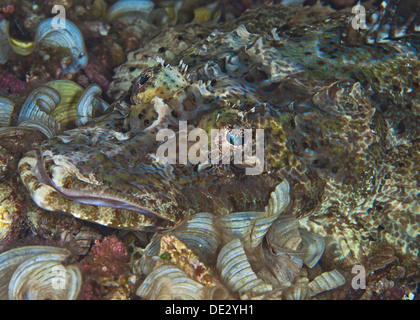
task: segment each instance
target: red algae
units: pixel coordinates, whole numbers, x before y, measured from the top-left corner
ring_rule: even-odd
[[[118,239],[114,237],[105,237],[102,242],[97,241],[89,253],[80,263],[81,269],[92,277],[106,277],[117,276],[124,272],[127,268],[127,263],[129,258],[127,249],[123,243]]]
[[[30,86],[27,82],[20,80],[11,74],[3,71],[0,71],[0,88],[6,88],[12,93],[19,93],[23,91],[27,90],[31,87]]]

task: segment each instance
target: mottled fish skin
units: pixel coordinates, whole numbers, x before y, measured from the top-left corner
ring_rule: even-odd
[[[256,210],[268,201],[268,195],[280,181],[265,174],[257,177],[245,176],[241,168],[221,168],[217,167],[200,170],[191,166],[175,165],[161,165],[154,160],[154,155],[161,142],[157,142],[154,134],[148,133],[138,134],[126,140],[118,140],[116,133],[97,130],[74,130],[52,139],[40,147],[41,159],[37,150],[30,153],[21,161],[19,166],[23,182],[28,186],[36,203],[46,209],[68,212],[80,218],[101,223],[110,226],[124,228],[150,230],[174,225],[170,221],[178,222],[190,214],[201,211],[207,211],[224,214],[233,211]],[[102,142],[99,150],[95,143],[97,138],[109,142],[107,146]]]
[[[322,229],[338,247],[337,259],[350,255],[358,259],[371,253],[371,244],[376,241],[389,243],[399,252],[417,257],[419,245],[418,175],[418,107],[420,96],[418,88],[420,64],[418,57],[419,41],[415,38],[381,44],[349,46],[342,40],[342,33],[348,24],[349,15],[338,13],[329,20],[298,28],[287,28],[289,8],[280,6],[270,7],[248,12],[236,22],[230,22],[171,61],[154,67],[152,80],[137,84],[129,95],[133,103],[126,117],[121,116],[69,131],[44,143],[21,160],[19,167],[22,180],[38,205],[48,210],[68,212],[79,218],[115,227],[142,230],[170,228],[192,214],[205,211],[221,215],[236,211],[262,211],[274,187],[284,179],[289,180],[292,198],[287,213],[306,220],[309,228]],[[225,127],[228,123],[254,129],[264,129],[265,142],[264,171],[261,175],[247,176],[244,168],[236,165],[163,165],[156,162],[156,151],[162,143],[155,140],[158,129],[167,128],[178,132],[180,120],[188,121],[189,130],[200,127],[205,129]],[[183,75],[177,83],[183,88],[171,87],[171,77],[163,75],[169,71]],[[404,130],[399,130],[401,120],[415,123],[404,123]]]

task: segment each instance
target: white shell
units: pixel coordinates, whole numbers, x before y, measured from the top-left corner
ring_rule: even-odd
[[[272,216],[266,217],[266,212],[236,212],[223,217],[220,219],[226,230],[229,234],[235,237],[241,238],[245,244],[250,244],[252,248],[258,246],[261,242],[267,231],[277,216]]]
[[[141,275],[149,275],[153,270],[156,263],[155,257],[159,254],[160,246],[160,240],[162,235],[156,233],[152,238],[148,245],[143,249],[137,251],[142,255],[141,258],[134,262],[134,266],[135,272]]]
[[[304,252],[303,259],[304,263],[310,268],[312,268],[317,264],[319,260],[322,256],[325,248],[325,241],[322,237],[318,235],[303,229],[299,227],[299,232],[302,238],[303,242],[303,248]]]
[[[184,272],[175,266],[168,265],[164,265],[159,267],[149,274],[142,284],[139,287],[136,292],[137,295],[143,298],[153,300],[167,300],[171,299],[190,300],[199,300],[204,299],[203,285],[190,279]]]
[[[101,94],[102,90],[98,85],[90,85],[83,93],[79,100],[77,109],[77,113],[79,117],[76,121],[76,124],[79,126],[83,125],[91,119],[94,115],[94,109],[95,111],[94,103],[97,96]]]
[[[51,128],[44,124],[38,121],[32,120],[26,120],[19,124],[19,128],[26,129],[34,129],[43,133],[47,138],[51,138],[57,135],[58,133],[54,131],[51,130]]]
[[[46,246],[28,246],[10,250],[5,252],[0,255],[0,300],[8,299],[12,300],[21,299],[76,299],[81,287],[82,277],[79,269],[75,266],[64,266],[60,263],[67,258],[70,254],[66,249]]]
[[[74,120],[78,126],[84,125],[88,121],[92,119],[95,115],[101,115],[105,113],[110,106],[104,101],[97,97],[101,92],[100,86],[95,85],[91,85],[85,90],[77,84],[69,80],[57,80],[48,83],[32,91],[23,104],[19,115],[17,123],[20,128],[32,128],[40,131],[49,138],[56,136],[64,130],[69,123],[73,126]],[[79,99],[76,110],[73,100],[78,97]],[[0,127],[2,122],[1,101],[0,101]],[[67,115],[68,108],[72,110]],[[73,107],[75,112],[73,116],[72,112]],[[63,109],[67,111],[62,114]],[[7,120],[5,115],[5,121]]]
[[[45,134],[49,139],[61,132],[61,126],[55,119],[55,118],[49,115],[57,106],[60,101],[60,94],[55,90],[46,86],[42,86],[32,91],[25,101],[19,114],[18,121],[18,125],[22,127],[29,127],[36,128]]]
[[[141,16],[145,17],[150,14],[154,6],[154,2],[147,0],[120,0],[110,7],[107,13],[107,19],[110,20],[127,17],[136,16]]]
[[[272,224],[288,205],[290,200],[289,193],[290,187],[286,179],[277,186],[275,190],[271,193],[271,197],[267,206],[265,212],[236,212],[223,217],[220,219],[226,230],[232,236],[240,238],[246,246],[257,247],[261,242]]]
[[[309,289],[308,294],[310,298],[322,292],[328,291],[339,287],[345,284],[345,279],[338,271],[334,269],[333,271],[325,272],[318,276],[311,282],[309,283],[308,288]]]
[[[275,287],[284,288],[290,287],[301,269],[303,265],[303,262],[299,255],[295,254],[289,254],[282,252],[278,252],[277,254],[273,254],[271,250],[264,250],[264,257],[263,255],[264,267],[259,271],[258,275],[266,282],[273,284]]]
[[[214,261],[217,255],[217,250],[220,244],[221,238],[220,231],[214,226],[214,216],[209,213],[198,213],[190,218],[186,223],[173,230],[168,233],[175,236],[181,241],[199,257],[204,262]],[[151,273],[156,263],[156,259],[155,258],[159,253],[162,234],[155,234],[150,242],[145,249],[140,251],[142,258],[135,262],[135,268],[138,273],[147,275]]]
[[[267,213],[267,216],[271,216],[275,215],[277,216],[282,213],[289,203],[290,199],[289,194],[290,190],[290,186],[287,180],[283,180],[283,182],[279,184],[271,194],[271,197],[268,204],[265,209]]]
[[[44,246],[27,246],[10,250],[0,254],[0,300],[4,300],[8,298],[8,288],[9,282],[14,272],[19,265],[26,260],[38,255],[50,252],[62,253],[63,249],[59,248]]]
[[[209,213],[199,213],[195,215],[187,222],[185,227],[180,230],[174,230],[172,233],[197,255],[201,259],[205,262],[214,260],[217,255],[217,250],[220,244],[221,236],[219,229],[215,225],[215,216]]]
[[[88,59],[87,52],[85,48],[84,40],[81,32],[73,23],[66,19],[64,28],[58,27],[54,27],[56,22],[53,18],[49,18],[40,23],[37,29],[36,38],[37,46],[47,44],[56,47],[68,48],[71,55],[71,62],[68,66],[64,68],[63,73],[69,73],[78,70],[86,66]]]
[[[272,285],[264,283],[253,271],[247,257],[240,239],[234,239],[224,246],[221,250],[218,257],[216,266],[220,273],[221,279],[227,286],[231,290],[240,294],[244,298],[261,295],[272,290]]]
[[[2,19],[0,22],[0,49],[1,47],[0,54],[0,64],[3,64],[7,62],[14,54],[14,52],[11,46],[10,46],[8,34],[8,25],[9,23],[7,19]]]
[[[63,68],[63,72],[67,73],[78,70],[86,65],[88,60],[83,37],[79,29],[72,23],[68,20],[64,19],[58,19],[50,18],[41,22],[37,27],[34,44],[28,47],[26,46],[21,46],[11,45],[8,29],[8,21],[4,18],[0,24],[0,43],[1,47],[0,58],[0,63],[5,63],[13,54],[15,52],[21,55],[27,55],[31,53],[35,47],[40,47],[46,45],[52,46],[58,48],[67,48],[70,52],[70,61],[69,65]],[[60,24],[56,22],[60,20]]]
[[[270,246],[274,251],[291,252],[295,253],[302,250],[302,239],[298,229],[299,223],[297,219],[293,217],[282,217],[274,222],[267,235],[267,241]]]
[[[79,269],[75,266],[64,267],[61,263],[69,254],[49,254],[40,255],[25,261],[16,269],[9,283],[8,292],[9,300],[76,300],[81,287],[82,277]]]
[[[307,297],[308,289],[307,285],[303,284],[299,284],[301,285],[296,285],[292,287],[284,293],[284,298],[287,300],[303,300]]]
[[[13,112],[15,104],[10,100],[2,97],[0,97],[0,127],[6,127],[10,126],[11,118],[11,116]]]

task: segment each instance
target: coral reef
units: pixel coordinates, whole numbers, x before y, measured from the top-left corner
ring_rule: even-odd
[[[88,254],[80,262],[80,267],[85,277],[85,281],[83,285],[79,299],[84,300],[110,299],[115,300],[127,299],[130,295],[130,289],[131,285],[128,280],[129,272],[128,264],[129,259],[128,250],[120,240],[115,237],[105,237],[102,241],[98,241],[93,245]]]
[[[0,186],[0,250],[2,250],[11,244],[18,239],[18,236],[21,229],[21,224],[23,220],[23,216],[22,209],[24,204],[18,197],[13,188],[7,184],[3,183]]]
[[[11,92],[12,93],[20,93],[24,91],[27,91],[30,87],[28,83],[24,81],[18,79],[10,73],[0,72],[0,88],[5,88]]]
[[[127,267],[128,257],[128,250],[121,241],[113,237],[106,237],[100,242],[94,244],[89,253],[80,263],[82,270],[94,276],[107,277],[117,276],[125,271]]]

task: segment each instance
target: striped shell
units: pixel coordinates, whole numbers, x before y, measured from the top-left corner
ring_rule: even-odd
[[[6,127],[10,125],[11,120],[11,116],[13,112],[15,104],[10,100],[5,98],[0,97],[0,127]]]
[[[289,185],[285,179],[271,195],[271,199],[264,212],[239,212],[220,217],[207,213],[198,213],[172,230],[163,234],[156,233],[147,247],[139,252],[143,255],[135,264],[135,271],[139,274],[147,276],[136,292],[139,296],[148,299],[205,299],[223,296],[236,297],[243,299],[303,299],[312,297],[321,292],[337,288],[344,283],[341,275],[335,270],[321,274],[311,282],[299,275],[304,263],[310,268],[317,264],[324,250],[325,244],[323,238],[301,228],[298,219],[287,215],[281,215],[289,203]]]
[[[107,20],[122,19],[126,19],[130,18],[132,19],[136,17],[141,17],[145,18],[152,10],[155,4],[151,1],[145,0],[135,0],[137,1],[129,0],[119,0],[108,9],[107,16]]]
[[[85,89],[73,81],[67,80],[56,80],[39,87],[32,91],[21,107],[17,122],[18,128],[28,128],[37,130],[42,132],[47,138],[51,138],[70,128],[83,125],[97,115],[100,115],[108,111],[109,105],[98,97],[101,93],[100,87],[96,85],[91,85]],[[14,103],[10,101],[0,97],[0,126],[7,127],[11,122]],[[3,129],[7,131],[12,129]]]
[[[0,254],[0,272],[1,276],[0,283],[0,300],[75,300],[79,293],[82,282],[82,277],[80,271],[77,266],[71,265],[63,265],[63,261],[69,257],[70,253],[66,249],[54,247],[42,246],[27,246],[10,250]]]
[[[242,243],[239,239],[235,239],[224,246],[220,252],[217,262],[217,268],[221,275],[222,280],[231,290],[240,294],[241,298],[245,299],[255,295],[261,295],[270,292],[273,288],[271,284],[264,283],[253,271],[243,247]]]
[[[153,271],[139,287],[136,292],[137,295],[143,298],[151,300],[223,300],[229,297],[228,291],[222,286],[206,287],[190,278],[181,270],[175,266],[163,265]]]
[[[47,46],[58,48],[65,48],[69,54],[69,56],[62,59],[69,62],[64,67],[64,73],[69,73],[84,67],[87,63],[88,59],[83,37],[81,32],[73,23],[68,20],[65,20],[64,25],[57,26],[54,18],[47,18],[38,25],[34,41],[29,43],[13,38],[9,33],[9,26],[6,19],[4,19],[5,23],[0,24],[0,43],[3,45],[1,50],[7,52],[7,54],[0,54],[0,63],[4,63],[12,56],[13,52],[20,55],[29,55],[36,49]]]

